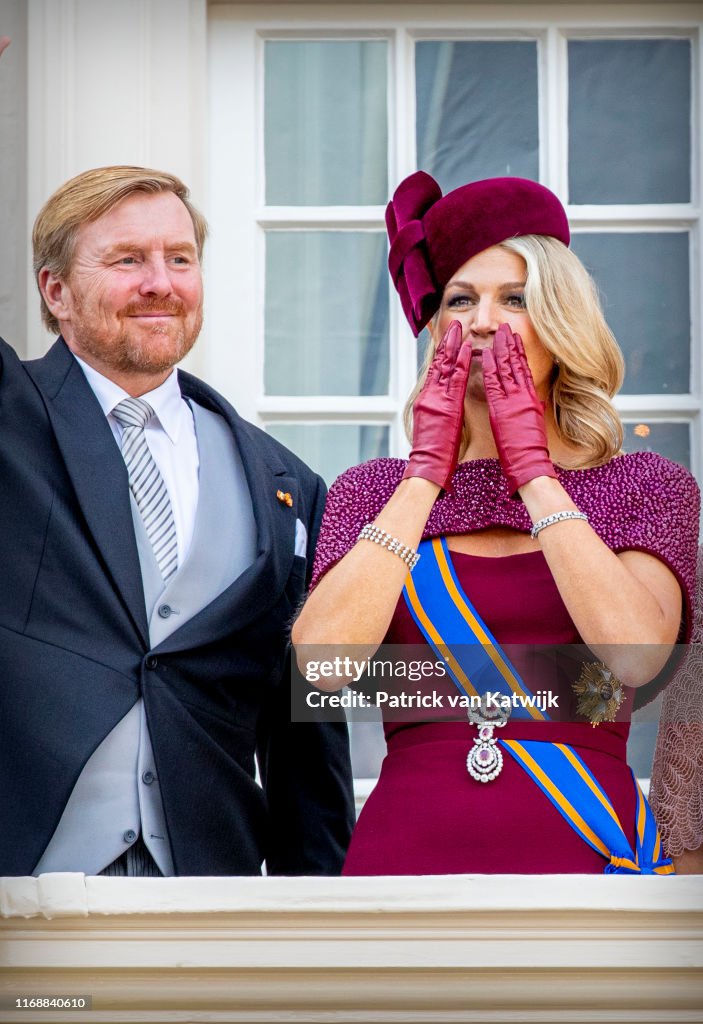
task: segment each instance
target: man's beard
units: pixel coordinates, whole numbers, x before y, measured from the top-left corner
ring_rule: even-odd
[[[137,372],[151,374],[163,373],[182,360],[192,348],[201,330],[203,318],[202,305],[198,310],[191,324],[187,324],[184,318],[184,304],[179,300],[146,299],[126,306],[118,316],[123,328],[116,333],[106,331],[99,319],[86,314],[82,304],[76,304],[77,316],[74,323],[74,336],[79,349],[112,369],[122,373]],[[153,312],[169,313],[182,318],[169,324],[157,323],[151,328],[142,327],[134,333],[128,329],[129,317]],[[164,339],[165,344],[158,344],[160,339]]]

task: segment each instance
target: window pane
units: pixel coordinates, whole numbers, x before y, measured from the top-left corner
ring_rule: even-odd
[[[627,745],[627,762],[638,778],[648,779],[651,771],[661,710],[663,694],[660,693],[656,699],[645,707],[640,709],[633,714]]]
[[[432,174],[446,191],[477,179],[495,176],[519,176],[535,179],[539,176],[538,143],[537,48],[536,42],[451,42],[429,41],[416,44],[416,90],[418,166]]]
[[[430,336],[427,327],[424,327],[418,336],[416,344],[417,346],[416,361],[417,373],[419,374],[423,366],[424,362],[430,343]]]
[[[342,472],[352,466],[376,457],[387,457],[389,448],[389,429],[386,425],[370,424],[322,424],[277,423],[266,426],[266,431],[277,439],[301,458],[330,485]]]
[[[669,203],[690,201],[691,46],[688,40],[658,39],[641,40],[597,40],[571,41],[568,46],[569,66],[569,199],[573,204]]]
[[[573,236],[572,247],[597,281],[607,320],[625,354],[626,372],[623,393],[688,393],[690,386],[689,238],[686,232],[629,233],[580,233]]]
[[[690,469],[690,425],[686,423],[677,423],[654,421],[625,422],[625,436],[623,444],[625,452],[654,451]]]
[[[658,728],[658,721],[632,721],[627,743],[627,763],[633,770],[638,779],[646,779],[651,775],[651,771]]]
[[[276,231],[267,234],[265,332],[265,392],[271,395],[379,395],[388,393],[389,378],[388,299],[389,295],[385,235],[378,232],[299,231]]]
[[[265,135],[266,203],[279,205],[364,205],[386,203],[388,196],[387,150],[387,45],[385,41],[268,41],[265,47]]]

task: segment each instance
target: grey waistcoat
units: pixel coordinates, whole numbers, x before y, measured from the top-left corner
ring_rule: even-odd
[[[192,403],[199,454],[199,496],[189,555],[165,588],[137,506],[132,498],[132,513],[139,556],[151,646],[155,647],[210,603],[255,560],[257,535],[252,503],[241,460],[230,430],[221,416]],[[34,870],[35,876],[43,872],[70,871],[97,874],[123,853],[140,833],[163,875],[173,875],[173,862],[143,703],[140,698],[88,759],[74,787],[52,838]]]

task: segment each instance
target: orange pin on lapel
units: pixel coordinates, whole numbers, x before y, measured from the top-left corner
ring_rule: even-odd
[[[289,507],[292,507],[293,501],[291,494],[288,492],[284,492],[281,490],[277,490],[276,495],[277,499],[282,503]]]

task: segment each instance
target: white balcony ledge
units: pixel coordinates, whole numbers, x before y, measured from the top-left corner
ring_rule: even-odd
[[[201,1022],[442,1022],[627,1022],[673,1024],[703,1020],[703,876],[655,877],[609,876],[430,876],[406,878],[253,878],[109,879],[72,874],[0,880],[0,1021]],[[34,995],[91,995],[92,1010],[9,1010],[10,999]]]

